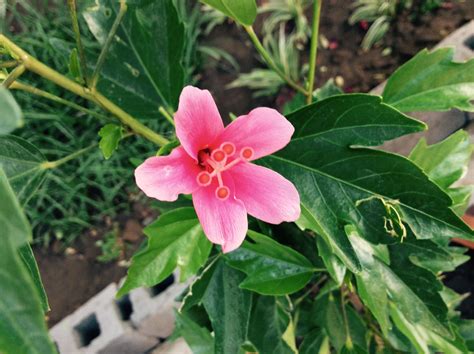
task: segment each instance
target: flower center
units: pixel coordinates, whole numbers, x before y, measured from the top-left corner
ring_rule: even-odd
[[[248,161],[254,156],[254,150],[250,147],[245,147],[240,150],[237,158],[232,159],[236,151],[236,148],[234,144],[230,142],[224,142],[219,148],[214,150],[209,155],[209,150],[199,152],[200,165],[205,169],[199,173],[196,178],[198,184],[204,187],[209,186],[212,182],[214,178],[217,178],[218,186],[215,191],[215,194],[218,199],[224,201],[230,196],[230,189],[224,185],[222,174],[223,172],[228,170],[239,163]]]

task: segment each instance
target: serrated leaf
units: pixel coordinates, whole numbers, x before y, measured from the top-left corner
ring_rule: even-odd
[[[455,108],[467,111],[474,111],[474,106],[471,102],[474,98],[474,59],[463,63],[453,62],[454,48],[443,48],[430,52],[425,49],[420,52],[413,58],[399,68],[388,80],[383,93],[384,101],[403,112],[430,111],[445,111]]]
[[[18,198],[24,206],[27,202],[36,191],[44,179],[46,171],[41,165],[47,161],[42,153],[34,146],[27,141],[14,135],[0,137],[0,166],[6,174],[10,184]]]
[[[387,333],[390,328],[389,315],[393,316],[392,307],[403,313],[407,321],[418,328],[424,328],[442,337],[448,338],[452,335],[445,325],[446,323],[447,309],[439,293],[443,285],[429,272],[412,264],[409,259],[409,253],[402,248],[394,249],[391,253],[391,262],[390,267],[376,258],[370,244],[355,234],[351,234],[350,239],[363,265],[364,271],[356,276],[360,298],[371,311],[379,323],[383,332]],[[403,247],[402,243],[395,247]]]
[[[44,314],[50,310],[50,309],[46,292],[44,288],[36,261],[31,246],[27,244],[19,248],[18,252],[21,260],[32,280],[36,290],[42,306]]]
[[[335,96],[308,106],[288,116],[295,128],[293,139],[287,147],[274,155],[265,158],[261,162],[277,171],[294,183],[300,194],[303,216],[310,228],[320,234],[350,270],[358,273],[360,265],[343,229],[348,223],[356,226],[363,237],[375,243],[390,243],[396,241],[384,224],[384,218],[394,218],[395,213],[402,215],[403,223],[408,224],[418,238],[448,237],[473,238],[473,232],[451,211],[451,199],[422,172],[420,168],[404,157],[363,147],[379,145],[383,142],[424,128],[423,124],[404,115],[382,102],[379,97],[359,94]],[[402,226],[401,220],[392,220]]]
[[[28,243],[32,237],[31,228],[13,191],[8,182],[7,177],[2,168],[0,166],[0,225],[2,225],[2,234],[8,235],[12,235],[10,240],[13,248],[18,249]]]
[[[184,84],[184,71],[181,63],[185,39],[184,34],[184,26],[180,21],[176,10],[173,1],[142,1],[127,5],[128,9],[119,27],[113,44],[109,51],[99,82],[98,89],[107,97],[119,105],[129,113],[138,118],[160,118],[159,107],[161,105],[174,110],[177,106],[179,96]],[[83,14],[91,32],[102,45],[117,15],[119,6],[117,1],[107,0],[100,0],[87,8]]]
[[[248,338],[260,354],[290,354],[294,352],[283,338],[285,332],[290,324],[290,314],[285,311],[282,305],[278,303],[279,299],[275,297],[264,296],[260,296],[254,300],[254,305],[251,316],[248,334]]]
[[[123,131],[124,133],[123,127],[112,123],[109,123],[101,128],[98,134],[101,138],[99,144],[99,148],[100,148],[105,159],[109,159],[112,155],[114,151],[118,148],[119,143],[123,136]]]
[[[241,0],[237,1],[233,0],[200,0],[204,3],[222,12],[226,15],[230,17],[235,20],[241,24],[250,26],[254,22],[257,15],[257,5],[255,0]]]
[[[24,245],[29,236],[28,234],[29,226],[13,228],[7,224],[7,228],[2,228],[0,254],[0,352],[4,353],[27,354],[35,353],[42,354],[56,353],[49,338],[42,311],[41,304],[33,283],[17,253],[21,240]],[[23,215],[22,211],[12,192],[5,175],[0,167],[0,200],[2,201],[0,209],[0,218],[3,226],[5,221],[10,220],[11,215]],[[24,215],[21,219],[25,220]]]
[[[191,349],[194,354],[214,354],[214,339],[211,334],[206,328],[202,327],[196,323],[186,316],[176,311],[175,313],[176,319],[176,333],[184,338],[186,342]]]
[[[180,208],[161,215],[158,220],[145,228],[144,232],[148,237],[148,247],[134,255],[125,283],[119,291],[117,297],[123,296],[131,290],[141,286],[150,287],[159,283],[168,277],[177,266],[180,271],[180,281],[184,281],[196,273],[208,258],[212,245],[207,239],[203,232],[193,208]]]
[[[10,91],[4,87],[0,85],[0,135],[3,135],[11,133],[14,130],[23,126],[23,116],[21,110]]]
[[[239,288],[239,284],[243,281],[244,275],[238,271],[228,266],[222,261],[218,261],[209,283],[204,294],[202,301],[211,321],[215,336],[215,354],[237,354],[245,340],[246,340],[252,303],[252,295],[249,291]]]
[[[448,193],[453,201],[453,208],[459,216],[464,213],[472,191],[472,187],[460,187],[452,188],[451,185],[464,176],[467,171],[468,167],[474,147],[470,142],[469,134],[467,132],[460,130],[439,143],[428,146],[424,138],[421,139],[410,154],[409,159],[422,168],[427,175],[447,193]]]
[[[264,295],[282,295],[294,293],[304,287],[310,280],[314,272],[314,268],[309,260],[299,253],[292,249],[282,245],[268,237],[253,231],[249,230],[248,237],[254,242],[245,241],[241,247],[234,251],[226,255],[227,263],[231,266],[244,272],[247,275],[240,285],[241,288],[251,290]]]

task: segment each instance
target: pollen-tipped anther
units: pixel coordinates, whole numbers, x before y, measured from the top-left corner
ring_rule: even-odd
[[[224,161],[226,157],[226,153],[221,149],[217,149],[212,152],[211,156],[213,160],[220,163],[220,162]]]
[[[236,149],[234,144],[229,142],[224,142],[226,143],[221,144],[221,150],[224,151],[227,156],[232,156],[235,152]]]
[[[197,183],[201,186],[207,186],[211,184],[212,180],[211,174],[206,171],[201,171],[197,176]]]
[[[217,188],[215,194],[216,192],[216,197],[221,200],[225,200],[229,197],[230,193],[230,191],[228,187],[224,186],[221,186]]]
[[[252,148],[248,147],[244,147],[240,152],[240,156],[242,159],[247,161],[251,159],[254,155],[254,151]]]

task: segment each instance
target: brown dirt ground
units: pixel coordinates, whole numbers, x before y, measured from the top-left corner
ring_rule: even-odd
[[[414,22],[410,21],[406,13],[397,19],[382,45],[363,53],[359,46],[365,31],[359,26],[350,26],[347,22],[350,12],[349,0],[325,0],[323,4],[322,17],[320,33],[337,45],[334,49],[319,48],[317,80],[317,84],[323,83],[331,77],[342,76],[344,80],[343,88],[348,92],[366,92],[385,80],[395,69],[423,48],[433,46],[448,34],[474,17],[474,2],[470,1],[447,3],[451,4],[434,12],[423,16]],[[91,230],[78,240],[74,246],[75,254],[67,254],[59,245],[53,245],[46,250],[40,249],[35,250],[41,272],[50,301],[49,325],[53,325],[65,316],[69,314],[112,281],[117,281],[125,275],[125,268],[119,266],[117,262],[106,264],[101,263],[96,260],[99,250],[94,244],[109,227],[105,221],[99,230]],[[200,85],[212,91],[223,116],[227,117],[229,112],[244,114],[256,106],[267,105],[279,107],[293,95],[289,90],[283,89],[277,98],[253,99],[249,90],[241,89],[225,89],[225,86],[235,79],[237,75],[224,66],[207,64],[202,71]],[[240,65],[241,72],[247,72],[255,67],[262,66],[245,33],[230,23],[216,28],[206,40],[206,44],[224,49],[234,57]],[[140,226],[150,215],[146,208],[137,207],[135,215],[121,218],[117,220],[120,230],[120,241],[131,244],[123,258],[127,259],[143,240]],[[472,272],[472,262],[453,275],[449,275],[449,283],[459,291],[467,291],[470,283],[469,276]],[[469,317],[474,317],[474,307],[472,303],[465,303],[463,310]],[[382,56],[382,50],[388,47],[393,51],[387,56]],[[324,73],[320,68],[327,68]]]

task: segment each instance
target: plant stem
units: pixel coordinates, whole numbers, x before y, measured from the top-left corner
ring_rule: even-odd
[[[307,96],[307,91],[303,87],[299,85],[295,82],[289,77],[277,66],[273,60],[270,55],[260,41],[254,31],[252,26],[243,26],[249,35],[250,38],[256,49],[260,54],[270,68],[276,72],[283,80],[287,82],[287,84],[296,90]]]
[[[76,4],[76,0],[68,0],[69,9],[70,11],[73,28],[75,34],[76,40],[76,45],[79,53],[79,57],[83,79],[86,84],[88,84],[87,73],[87,65],[84,48],[83,47],[81,37],[79,25],[77,14]]]
[[[94,148],[98,146],[98,143],[95,143],[91,145],[82,149],[76,151],[64,157],[54,161],[47,161],[42,163],[41,166],[42,169],[52,169],[56,168],[65,163],[76,158]]]
[[[166,145],[170,141],[144,125],[101,94],[97,91],[92,92],[91,90],[73,81],[39,61],[30,55],[11,41],[4,35],[0,34],[0,45],[3,45],[15,59],[21,60],[27,70],[31,71],[52,82],[77,95],[93,102],[99,105],[107,111],[111,113],[126,126],[130,127],[131,130],[153,142],[160,146]]]
[[[3,82],[2,85],[3,87],[8,88],[14,83],[16,79],[20,77],[25,71],[26,67],[22,64],[21,64],[15,68],[6,78]]]
[[[105,61],[106,57],[111,45],[118,28],[127,10],[127,5],[125,0],[120,0],[120,6],[119,11],[115,20],[109,32],[105,42],[98,59],[94,72],[90,81],[89,87],[94,90],[97,84],[99,77],[100,72]]]
[[[10,68],[15,67],[19,65],[19,62],[15,60],[11,60],[11,61],[0,62],[0,68]]]
[[[341,306],[343,317],[345,327],[346,335],[346,345],[347,349],[351,349],[353,348],[353,344],[352,339],[350,333],[349,324],[345,306],[344,291],[343,293],[344,288],[340,288],[340,296]]]
[[[15,81],[10,88],[19,90],[27,92],[31,94],[39,96],[75,109],[84,113],[95,117],[99,119],[106,120],[110,120],[110,118],[106,116],[88,109],[73,102],[67,100],[55,95],[48,92],[29,85],[23,83],[18,81]]]
[[[166,109],[162,106],[159,107],[159,111],[174,127],[175,125],[173,118]]]
[[[312,31],[310,51],[309,66],[308,81],[307,104],[312,103],[312,96],[314,87],[316,68],[317,50],[318,46],[319,28],[321,8],[322,0],[314,0],[313,8]]]

